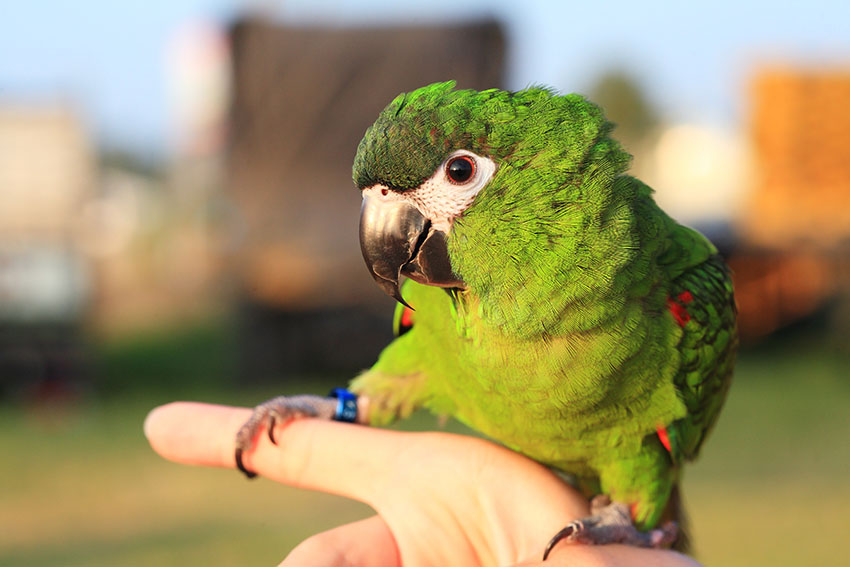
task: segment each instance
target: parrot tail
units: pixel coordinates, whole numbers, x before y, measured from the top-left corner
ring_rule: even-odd
[[[669,498],[661,519],[658,525],[663,525],[667,522],[672,521],[676,522],[678,526],[678,533],[676,541],[672,544],[672,549],[687,554],[692,550],[691,541],[689,536],[690,532],[688,518],[684,508],[683,500],[680,488],[678,483],[674,484]]]

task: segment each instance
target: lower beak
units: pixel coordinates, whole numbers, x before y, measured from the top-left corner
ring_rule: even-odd
[[[433,228],[430,222],[412,205],[403,201],[385,201],[369,195],[364,195],[360,220],[360,241],[363,257],[374,279],[387,294],[409,307],[402,297],[399,288],[399,280],[402,274],[422,284],[444,287],[464,287],[463,282],[452,270],[449,260],[445,233]]]

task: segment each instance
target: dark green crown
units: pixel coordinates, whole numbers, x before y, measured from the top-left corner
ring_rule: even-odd
[[[577,172],[588,157],[598,157],[599,151],[626,164],[629,158],[607,135],[611,128],[599,108],[578,95],[557,96],[547,89],[535,88],[514,92],[493,89],[480,92],[469,90],[454,90],[454,81],[434,84],[398,96],[385,108],[359,144],[353,167],[353,179],[360,189],[380,183],[399,191],[415,188],[429,177],[448,154],[457,149],[464,149],[499,160],[510,156],[516,166],[522,166],[535,156],[551,157],[558,161],[560,166]],[[611,156],[612,151],[623,156]]]

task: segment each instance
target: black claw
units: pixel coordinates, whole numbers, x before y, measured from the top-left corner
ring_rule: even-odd
[[[577,528],[576,524],[571,523],[562,529],[551,538],[545,549],[543,557],[543,562],[547,559],[554,546],[562,540],[571,536],[575,532]]]
[[[273,416],[269,418],[269,423],[267,431],[268,437],[273,445],[277,445],[276,438],[275,440],[274,432],[276,421]]]
[[[241,448],[237,448],[235,451],[235,460],[237,468],[249,479],[254,479],[258,474],[249,470],[244,466],[242,459],[242,454],[243,452]]]

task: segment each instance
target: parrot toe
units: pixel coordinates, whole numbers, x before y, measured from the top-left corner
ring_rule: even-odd
[[[255,472],[251,471],[244,465],[243,455],[254,447],[255,440],[260,431],[265,428],[269,439],[273,444],[277,444],[274,434],[275,426],[279,424],[284,424],[294,419],[313,417],[332,419],[337,400],[315,396],[278,396],[255,407],[252,415],[240,428],[236,435],[235,460],[237,468],[249,478],[253,478],[257,476]]]
[[[628,505],[620,502],[611,502],[607,495],[601,495],[594,498],[591,504],[591,515],[570,523],[551,538],[545,549],[543,558],[544,562],[556,544],[563,540],[586,544],[597,545],[613,543],[622,543],[642,547],[660,548],[669,546],[676,540],[678,529],[675,522],[668,522],[659,528],[641,532],[633,525]]]

